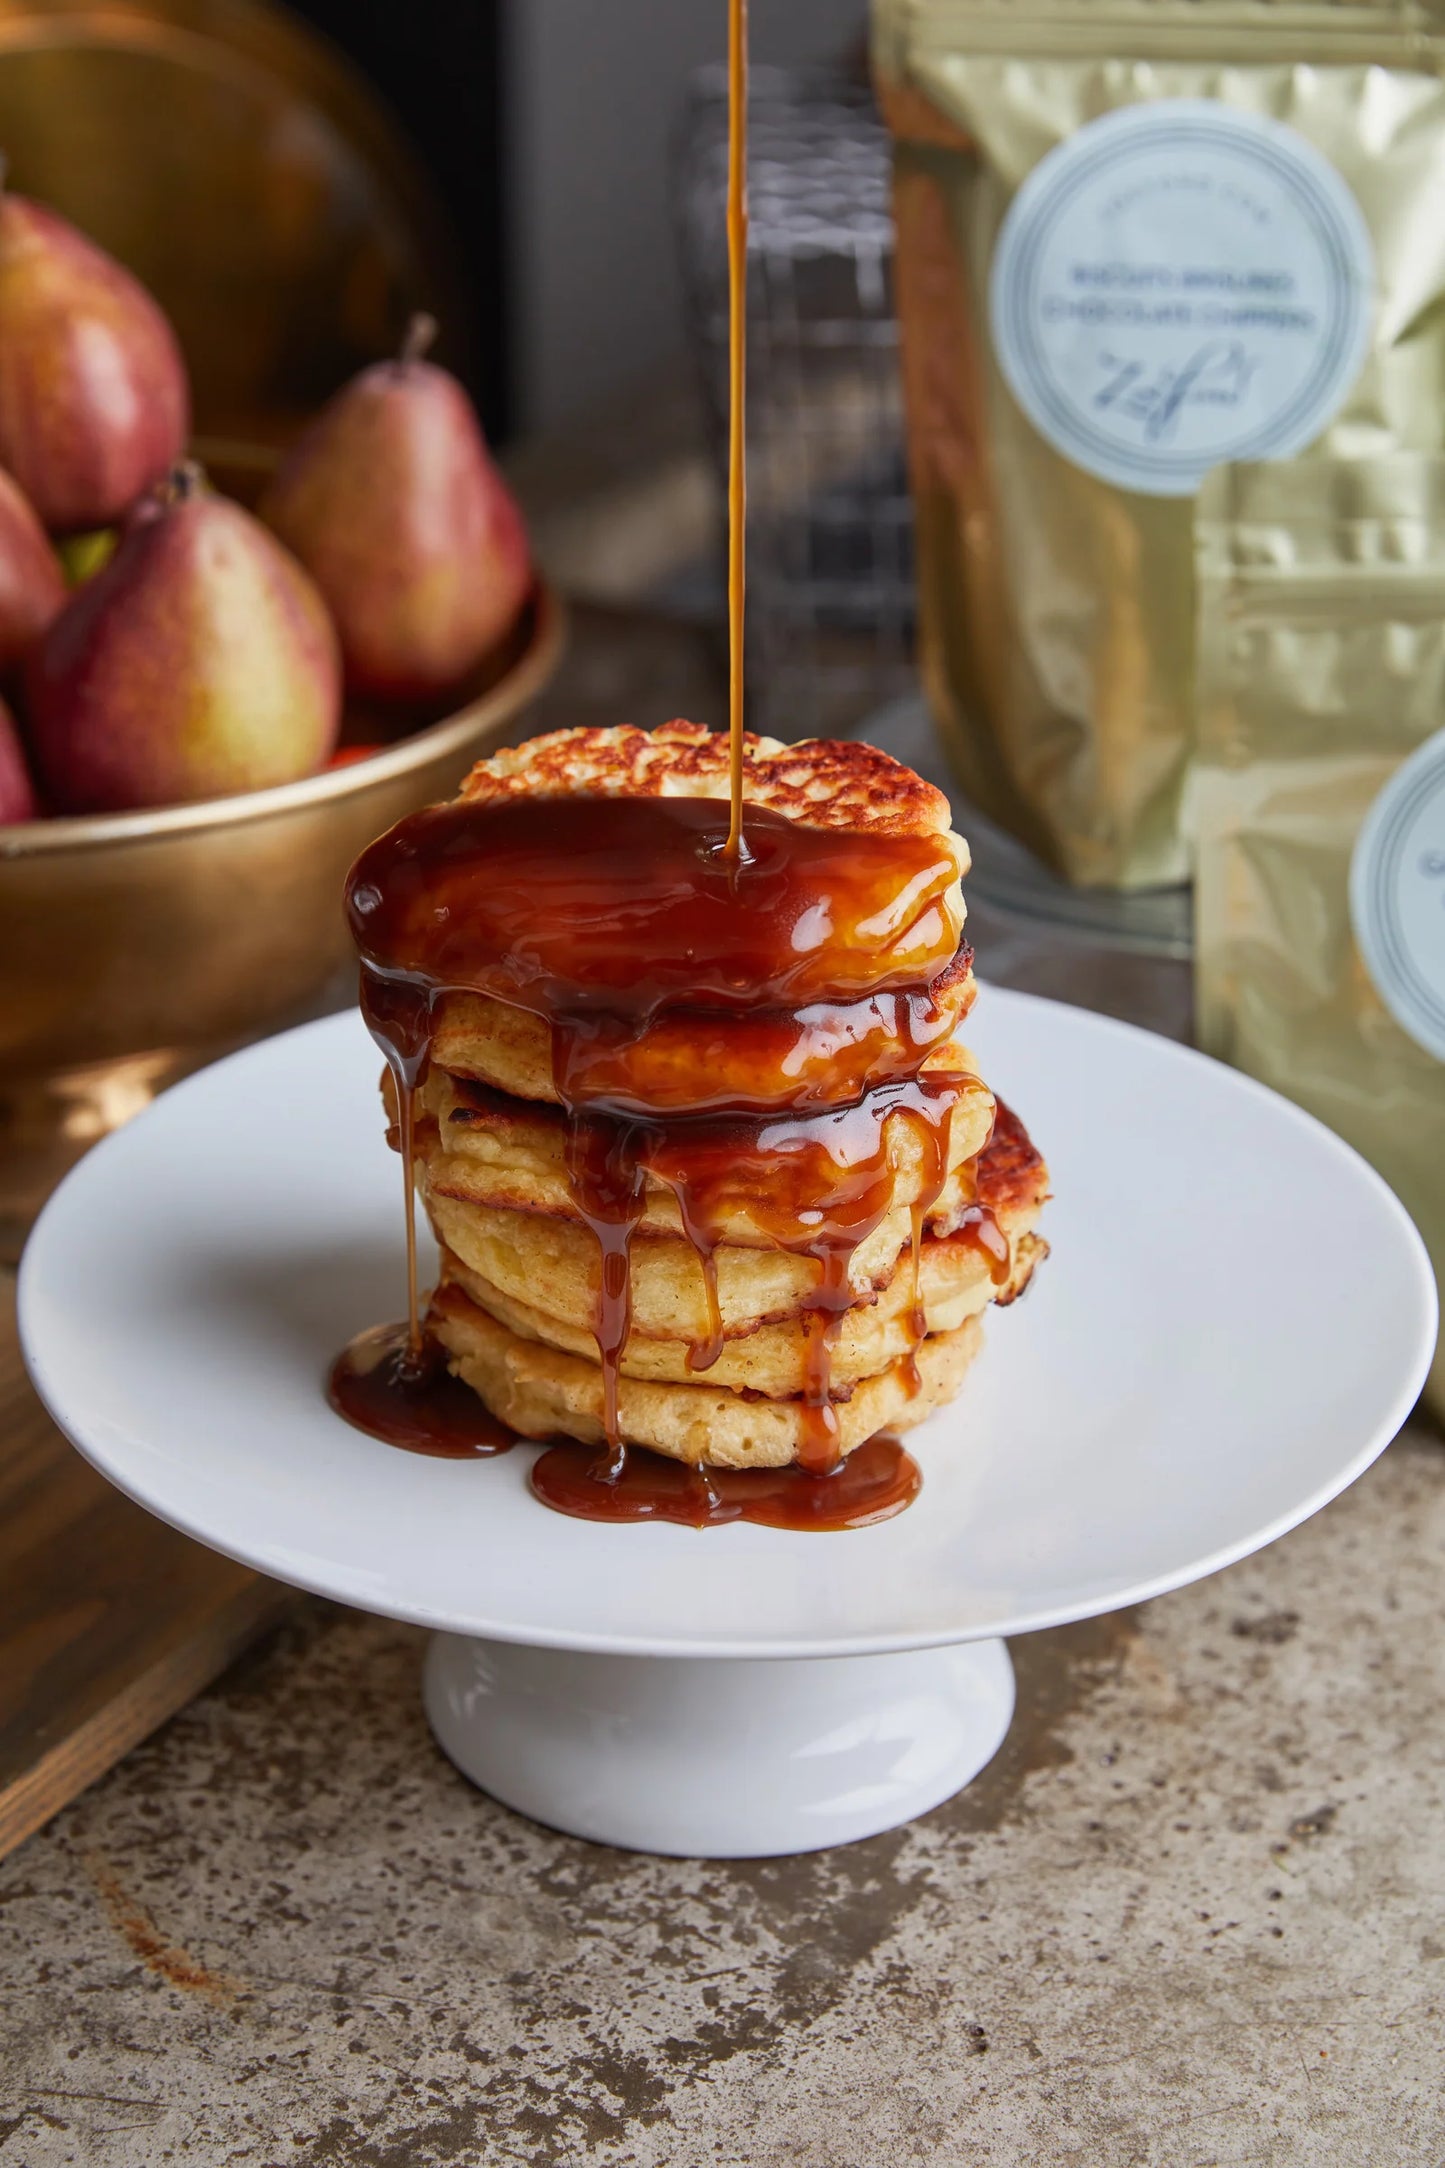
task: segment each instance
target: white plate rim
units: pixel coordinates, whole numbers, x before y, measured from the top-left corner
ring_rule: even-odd
[[[49,1370],[34,1323],[32,1295],[44,1253],[45,1228],[59,1199],[89,1181],[112,1140],[101,1141],[65,1178],[41,1214],[22,1257],[17,1294],[20,1349],[34,1388],[55,1424],[96,1471],[136,1504],[210,1550],[310,1594],[419,1626],[521,1645],[605,1655],[772,1660],[898,1653],[1045,1630],[1144,1603],[1219,1572],[1282,1537],[1321,1510],[1358,1479],[1395,1437],[1415,1406],[1429,1369],[1439,1320],[1435,1276],[1422,1237],[1395,1193],[1361,1155],[1322,1122],[1270,1088],[1198,1051],[1115,1017],[1016,990],[988,985],[986,1003],[1055,1011],[1122,1040],[1143,1042],[1166,1059],[1216,1069],[1232,1088],[1269,1104],[1275,1116],[1302,1129],[1376,1193],[1413,1261],[1418,1306],[1416,1359],[1402,1374],[1358,1451],[1293,1505],[1238,1540],[1217,1546],[1189,1562],[1122,1585],[1104,1597],[1018,1610],[986,1624],[780,1639],[578,1630],[476,1616],[459,1617],[453,1609],[338,1586],[338,1576],[279,1569],[264,1545],[222,1539],[196,1517],[177,1510],[158,1491],[131,1477],[90,1440],[76,1435],[65,1413],[66,1395]],[[354,1011],[317,1020],[240,1050],[182,1080],[126,1124],[121,1137],[166,1120],[169,1104],[206,1086],[219,1070],[270,1058],[281,1044],[354,1026]],[[623,1527],[614,1532],[624,1542],[648,1533]],[[728,1530],[708,1531],[698,1540],[727,1541]]]

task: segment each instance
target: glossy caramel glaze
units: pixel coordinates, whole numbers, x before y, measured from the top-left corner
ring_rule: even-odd
[[[337,1356],[327,1379],[327,1396],[333,1408],[354,1426],[386,1442],[429,1457],[456,1459],[488,1458],[510,1449],[516,1438],[457,1377],[451,1376],[444,1353],[429,1341],[415,1348],[407,1323],[372,1328],[359,1335]]]
[[[853,1254],[891,1209],[894,1187],[890,1132],[898,1122],[912,1126],[925,1150],[919,1209],[925,1218],[948,1178],[951,1117],[961,1098],[982,1088],[972,1075],[927,1073],[880,1087],[850,1107],[764,1119],[713,1117],[665,1124],[578,1114],[569,1126],[569,1169],[573,1199],[600,1245],[601,1279],[595,1333],[603,1373],[607,1436],[615,1444],[617,1375],[630,1324],[629,1244],[643,1212],[646,1173],[673,1189],[684,1228],[712,1289],[711,1261],[725,1220],[742,1205],[772,1244],[814,1258],[819,1268],[810,1314],[802,1398],[807,1415],[801,1461],[811,1474],[825,1474],[838,1460],[836,1425],[830,1390],[831,1346],[841,1315],[858,1299],[849,1275]],[[722,1345],[714,1297],[708,1341],[692,1350],[692,1368],[704,1372]]]
[[[570,1440],[543,1451],[530,1473],[532,1489],[545,1504],[572,1517],[608,1522],[668,1521],[701,1529],[740,1521],[789,1530],[836,1531],[867,1526],[904,1511],[918,1493],[922,1479],[917,1463],[896,1438],[881,1432],[856,1449],[830,1475],[814,1476],[798,1466],[775,1469],[695,1468],[636,1447],[628,1450],[616,1475],[610,1457]]]
[[[874,1083],[915,1075],[928,1055],[944,1043],[960,1016],[954,991],[971,970],[972,953],[965,947],[945,973],[924,987],[881,991],[850,1002],[818,1002],[792,1010],[759,1009],[745,1013],[672,1008],[653,1016],[639,1029],[634,1021],[602,1012],[571,1016],[564,1031],[553,1034],[552,1077],[558,1099],[564,1106],[599,1106],[622,1112],[680,1114],[720,1111],[766,1113],[849,1103]]]
[[[792,1024],[750,1050],[785,1066],[796,1052],[798,1006],[848,997],[889,1000],[899,1020],[927,990],[898,980],[904,956],[931,952],[941,935],[957,859],[939,834],[861,834],[806,827],[764,807],[754,811],[744,863],[727,863],[719,802],[699,799],[559,798],[452,803],[411,817],[362,854],[348,885],[348,914],[363,959],[362,1010],[391,1067],[406,1129],[441,993],[482,991],[542,1015],[552,1033],[554,1089],[572,1118],[568,1165],[574,1199],[597,1239],[602,1267],[595,1322],[608,1440],[617,1449],[617,1371],[630,1323],[629,1244],[643,1207],[643,1167],[673,1188],[709,1287],[722,1198],[744,1192],[772,1240],[816,1257],[820,1270],[802,1394],[809,1414],[803,1462],[814,1474],[832,1467],[838,1452],[828,1376],[835,1319],[852,1301],[850,1255],[890,1208],[889,1121],[910,1120],[926,1138],[933,1201],[948,1173],[948,1117],[967,1081],[906,1074],[845,1107],[764,1117],[731,1115],[660,1124],[651,1110],[601,1114],[596,1107],[597,1051],[614,1064],[659,1015],[676,1006],[792,1016]],[[694,1351],[699,1369],[715,1358],[721,1328],[714,1312],[708,1339]],[[779,1089],[777,1068],[746,1079],[754,1091]]]
[[[581,796],[449,802],[405,819],[361,854],[347,885],[348,922],[371,979],[425,993],[447,988],[486,991],[559,1023],[600,1012],[638,1024],[670,1007],[782,1010],[925,985],[954,948],[949,893],[959,877],[952,844],[940,833],[874,834],[805,825],[763,806],[749,809],[747,865],[730,865],[724,856],[727,808],[719,801],[690,798],[604,798]]]

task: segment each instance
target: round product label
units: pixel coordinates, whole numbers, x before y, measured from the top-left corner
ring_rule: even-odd
[[[1153,495],[1190,495],[1214,465],[1290,455],[1313,441],[1336,411],[1359,371],[1370,337],[1374,255],[1357,200],[1332,165],[1293,129],[1206,101],[1168,100],[1127,108],[1084,126],[1042,160],[1019,189],[1000,230],[991,273],[992,330],[1001,369],[1016,399],[1040,433],[1070,461],[1118,486]]]
[[[1369,974],[1392,1016],[1420,1047],[1445,1062],[1445,733],[1444,729],[1425,742],[1382,790],[1363,824],[1353,854],[1350,879],[1350,908],[1356,938]]]

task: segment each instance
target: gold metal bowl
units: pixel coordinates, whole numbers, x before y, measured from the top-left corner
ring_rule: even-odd
[[[232,1046],[313,1012],[325,989],[351,956],[341,905],[345,873],[364,844],[412,810],[450,795],[471,763],[496,742],[553,675],[564,640],[563,606],[541,586],[501,674],[457,712],[369,755],[294,784],[218,800],[133,814],[50,819],[0,828],[0,1252],[13,1253],[45,1195],[85,1146],[146,1103],[164,1085]]]

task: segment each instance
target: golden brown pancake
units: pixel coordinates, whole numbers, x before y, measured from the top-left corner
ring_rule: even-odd
[[[813,1001],[795,1017],[768,1010],[717,1012],[683,1005],[625,1021],[601,1016],[585,1047],[585,1073],[574,1072],[568,1094],[575,1101],[678,1111],[725,1103],[758,1109],[846,1101],[885,1077],[907,1073],[960,1022],[972,999],[971,958],[961,942],[964,908],[959,878],[969,865],[966,845],[950,830],[947,799],[904,766],[863,741],[806,740],[794,746],[751,736],[745,740],[744,792],[748,804],[777,812],[807,829],[850,832],[871,840],[918,838],[931,844],[935,870],[913,898],[912,878],[900,874],[899,919],[886,933],[870,920],[848,931],[835,924],[833,942],[850,996]],[[650,733],[631,728],[563,730],[479,761],[463,785],[463,801],[481,806],[548,796],[727,798],[727,737],[678,721]],[[558,1100],[552,1025],[502,990],[440,993],[431,1016],[435,1065],[524,1098]],[[897,964],[906,957],[913,980],[906,994],[897,992]],[[575,1056],[579,1035],[569,1023],[566,1042]]]
[[[555,1336],[563,1346],[588,1345],[600,1287],[599,1248],[590,1229],[572,1213],[519,1209],[459,1199],[433,1188],[426,1201],[439,1242],[481,1286],[496,1290],[501,1300],[558,1321]],[[1019,1261],[1037,1262],[1045,1247],[1037,1242],[1024,1250],[1048,1193],[1047,1168],[1015,1118],[1002,1108],[990,1148],[958,1170],[938,1208],[926,1218],[921,1251],[941,1296],[976,1295],[979,1303],[1009,1300],[1028,1278]],[[823,1269],[815,1257],[774,1247],[723,1243],[714,1254],[719,1315],[726,1342],[792,1321],[792,1347],[802,1339],[797,1320],[817,1299]],[[644,1226],[631,1239],[632,1340],[693,1346],[709,1340],[711,1323],[704,1272],[692,1245],[678,1231]],[[911,1267],[911,1214],[892,1212],[858,1246],[849,1261],[847,1283],[859,1305],[902,1296],[899,1272]],[[985,1205],[1009,1246],[1010,1268],[994,1286],[990,1253],[968,1229],[973,1205]]]
[[[425,1195],[523,1212],[582,1217],[568,1162],[569,1124],[557,1109],[513,1098],[433,1069],[420,1094],[418,1140],[423,1158]],[[932,1186],[934,1138],[903,1109],[881,1116],[878,1128],[886,1158],[880,1173],[883,1206],[892,1215],[902,1214]],[[975,1074],[950,1067],[946,1074],[959,1076],[961,1095],[952,1113],[945,1142],[950,1179],[929,1210],[941,1219],[972,1198],[971,1186],[958,1180],[958,1170],[982,1151],[995,1121],[994,1099]],[[741,1159],[731,1189],[722,1191],[711,1232],[714,1241],[772,1248],[777,1234],[766,1195],[759,1199],[753,1165]],[[649,1231],[682,1233],[684,1223],[675,1189],[643,1163],[645,1196],[638,1224]],[[852,1138],[871,1143],[873,1132],[860,1129],[853,1111],[835,1110],[810,1118],[808,1132],[836,1142],[834,1149],[844,1155]],[[738,1129],[737,1150],[770,1151],[776,1134],[777,1165],[770,1186],[780,1190],[788,1175],[782,1123]],[[721,1157],[732,1148],[733,1129],[723,1126]],[[837,1181],[847,1178],[840,1162]]]
[[[618,1029],[615,1046],[600,1044],[589,1060],[589,1097],[619,1107],[681,1112],[723,1103],[759,1111],[845,1103],[889,1078],[914,1073],[929,1049],[945,1045],[968,1014],[976,994],[970,952],[964,947],[921,995],[880,994],[851,1002],[816,1004],[796,1014],[768,1011],[733,1013],[681,1008],[662,1012],[633,1035]],[[539,1015],[483,993],[445,995],[436,1005],[431,1056],[436,1067],[525,1100],[558,1103],[551,1028]]]
[[[463,783],[461,796],[477,802],[550,795],[653,796],[727,799],[729,792],[729,741],[726,734],[678,719],[649,732],[632,726],[562,729],[479,760]],[[790,744],[748,733],[744,738],[744,802],[767,807],[804,826],[834,828],[879,835],[940,835],[950,838],[961,878],[970,867],[967,845],[951,831],[949,802],[943,793],[877,747],[860,740],[806,739]]]
[[[773,863],[809,871],[762,947],[738,938],[724,887],[721,922],[681,914],[698,878],[689,855],[617,911],[650,912],[650,949],[598,918],[606,937],[593,977],[576,976],[580,931],[531,952],[539,888],[573,906],[592,892],[568,879],[547,808],[471,821],[473,860],[456,859],[454,916],[445,883],[420,898],[419,943],[432,920],[461,929],[456,975],[498,991],[437,991],[431,1007],[430,1067],[416,1104],[415,1172],[444,1257],[429,1324],[456,1372],[523,1435],[603,1442],[606,1393],[597,1334],[622,1335],[616,1382],[619,1439],[697,1464],[785,1466],[818,1441],[817,1395],[829,1392],[843,1454],[882,1428],[907,1428],[951,1396],[981,1342],[980,1312],[1018,1297],[1047,1248],[1034,1232],[1048,1173],[1018,1122],[993,1100],[955,1036],[975,994],[960,885],[969,860],[941,792],[861,741],[745,743],[744,800],[805,828],[870,840],[799,843],[782,822],[756,821],[755,836],[783,836]],[[596,824],[579,798],[727,799],[728,740],[680,722],[655,731],[563,730],[477,763],[461,794],[473,806],[565,797],[578,861],[589,860]],[[652,831],[712,837],[711,814],[619,813],[613,824],[652,868]],[[495,827],[518,832],[513,859],[532,873],[496,887]],[[608,911],[622,844],[601,846]],[[490,975],[491,944],[519,963],[513,977]],[[601,1302],[606,1231],[617,1277]],[[794,970],[789,941],[811,960]]]
[[[621,1375],[661,1382],[708,1384],[784,1400],[797,1392],[808,1358],[808,1313],[800,1312],[726,1336],[715,1361],[683,1339],[656,1338],[633,1328],[621,1359]],[[1035,1234],[1023,1234],[1013,1246],[1008,1278],[1000,1286],[990,1275],[986,1255],[962,1235],[929,1239],[921,1246],[918,1293],[928,1332],[948,1333],[995,1302],[1007,1304],[1023,1292],[1046,1247]],[[912,1264],[905,1253],[883,1290],[842,1314],[831,1342],[830,1377],[835,1390],[852,1386],[908,1357],[915,1343]],[[441,1285],[456,1287],[519,1336],[594,1361],[595,1345],[588,1320],[558,1316],[545,1287],[533,1303],[512,1296],[447,1253],[442,1260]]]
[[[597,1365],[523,1338],[478,1306],[456,1285],[440,1287],[429,1312],[429,1329],[450,1355],[452,1369],[477,1391],[496,1416],[526,1437],[566,1436],[600,1444],[604,1439],[602,1375]],[[624,1377],[619,1380],[619,1417],[623,1438],[676,1459],[722,1467],[785,1466],[796,1460],[808,1434],[808,1413],[800,1399],[776,1399],[733,1392],[701,1383],[669,1384]],[[880,1430],[910,1428],[954,1395],[983,1338],[978,1321],[972,1317],[952,1332],[929,1337],[917,1352],[916,1388],[905,1364],[866,1379],[837,1396],[835,1407],[839,1447],[845,1455]]]

